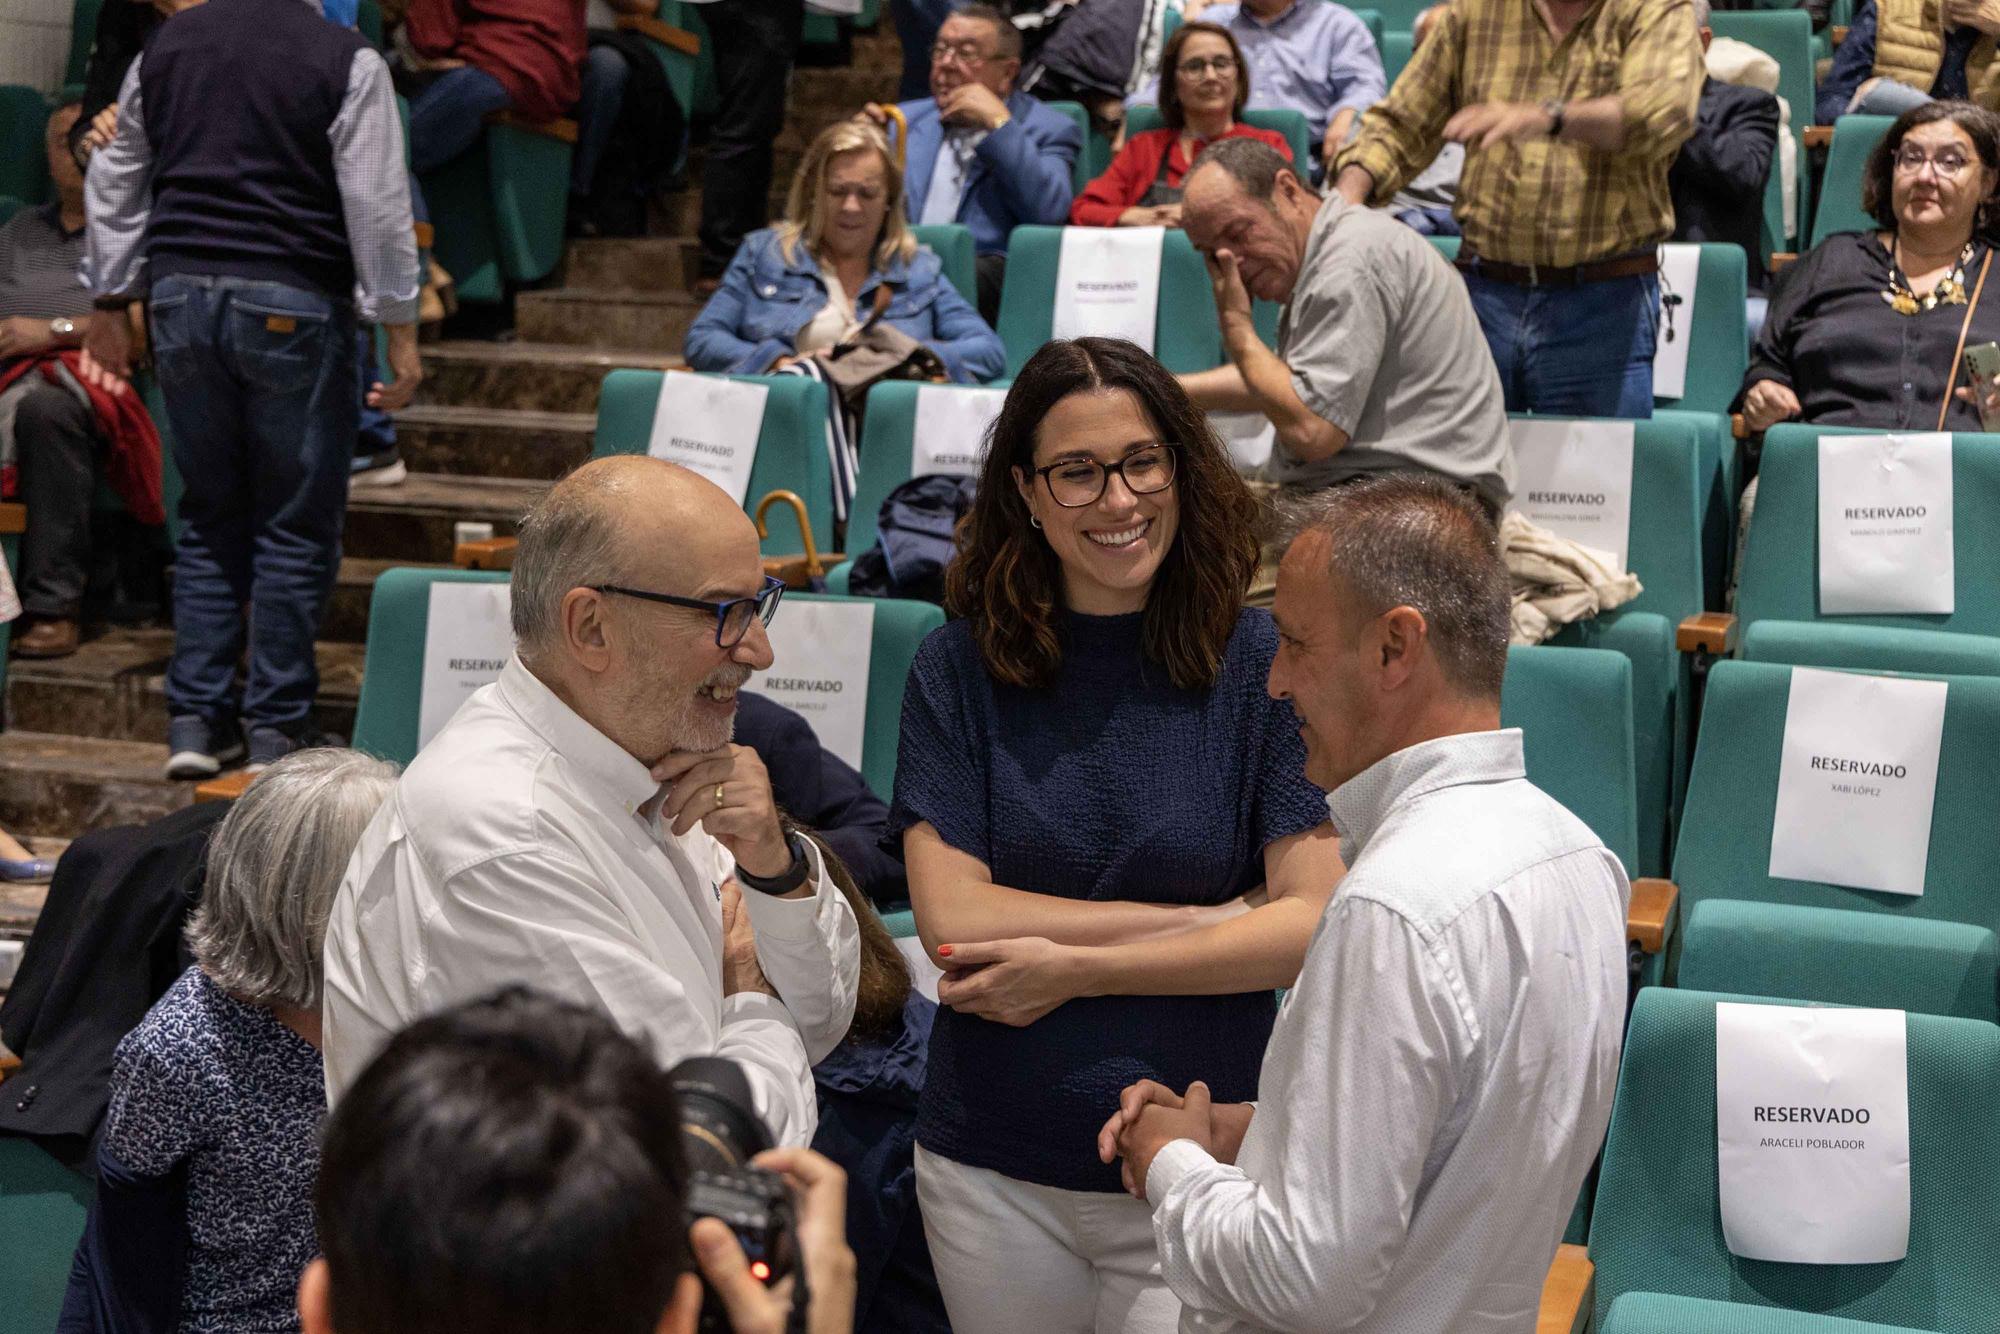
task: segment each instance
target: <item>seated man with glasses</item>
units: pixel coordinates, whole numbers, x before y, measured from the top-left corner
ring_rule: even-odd
[[[411,764],[358,847],[334,903],[325,944],[324,1051],[330,1097],[336,1102],[387,1038],[420,1017],[507,984],[523,983],[601,1009],[668,1067],[692,1055],[723,1055],[745,1069],[763,1119],[782,1144],[808,1144],[818,1119],[811,1067],[840,1041],[853,1016],[859,967],[858,926],[817,845],[781,823],[766,770],[752,749],[730,743],[739,686],[774,660],[764,626],[776,610],[782,586],[763,576],[755,530],[747,515],[707,479],[661,460],[630,456],[594,460],[557,484],[522,522],[510,594],[516,653],[496,682],[477,691]]]
[[[1068,218],[1074,189],[1073,166],[1082,147],[1082,133],[1073,120],[1016,88],[1022,49],[1020,34],[1004,14],[990,5],[970,3],[945,20],[931,49],[930,96],[898,106],[906,127],[905,200],[909,221],[919,224],[963,224],[972,232],[977,250],[978,309],[989,324],[996,324],[1008,239],[1015,225],[1062,225]],[[862,113],[879,125],[888,124],[889,110],[871,103]]]

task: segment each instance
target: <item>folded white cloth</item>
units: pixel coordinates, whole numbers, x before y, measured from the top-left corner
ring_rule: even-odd
[[[1620,568],[1614,554],[1563,538],[1510,511],[1503,516],[1499,531],[1503,556],[1509,572],[1512,597],[1510,643],[1536,645],[1552,637],[1562,626],[1628,603],[1643,590],[1636,576]]]

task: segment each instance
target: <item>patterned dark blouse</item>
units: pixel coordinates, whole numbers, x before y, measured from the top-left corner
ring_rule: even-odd
[[[129,1254],[119,1240],[132,1234],[93,1218],[99,1289],[133,1291],[121,1269],[158,1271],[184,1243],[179,1322],[142,1323],[188,1334],[260,1334],[297,1329],[296,1292],[299,1276],[319,1251],[310,1201],[319,1163],[318,1135],[326,1110],[321,1054],[264,1008],[233,999],[196,967],[179,978],[119,1046],[100,1156],[110,1179],[146,1190],[160,1183],[184,1182],[185,1239],[145,1254]]]

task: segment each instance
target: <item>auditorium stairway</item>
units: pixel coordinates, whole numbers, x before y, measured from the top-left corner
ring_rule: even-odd
[[[424,345],[426,379],[416,404],[398,416],[399,443],[411,476],[400,486],[358,490],[348,507],[342,568],[317,647],[322,679],[315,714],[320,727],[345,735],[351,728],[360,686],[369,600],[376,577],[392,565],[447,563],[458,521],[488,521],[503,536],[550,481],[589,457],[599,383],[612,368],[673,368],[699,303],[687,290],[695,275],[701,153],[694,151],[686,188],[655,199],[647,238],[573,241],[553,282],[516,294],[513,334],[503,342],[450,338]],[[173,636],[166,628],[106,628],[69,658],[51,662],[12,661],[5,677],[5,730],[0,732],[0,825],[48,852],[90,828],[157,817],[192,801],[192,786],[162,780],[167,720],[161,683]],[[901,62],[893,27],[886,22],[854,38],[848,67],[796,69],[769,202],[772,217],[781,216],[791,175],[814,135],[865,102],[893,96]],[[40,890],[0,890],[0,939],[25,937],[40,901]]]

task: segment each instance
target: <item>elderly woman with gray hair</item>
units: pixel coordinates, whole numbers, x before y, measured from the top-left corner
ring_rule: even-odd
[[[172,985],[117,1049],[109,1106],[98,1154],[99,1190],[72,1269],[59,1334],[201,1331],[210,1334],[298,1329],[295,1294],[300,1274],[318,1252],[311,1200],[318,1164],[318,1134],[326,1109],[320,1042],[321,951],[330,904],[356,842],[396,782],[396,767],[351,750],[313,749],[286,756],[259,775],[216,830],[200,903],[186,929],[195,964]]]

